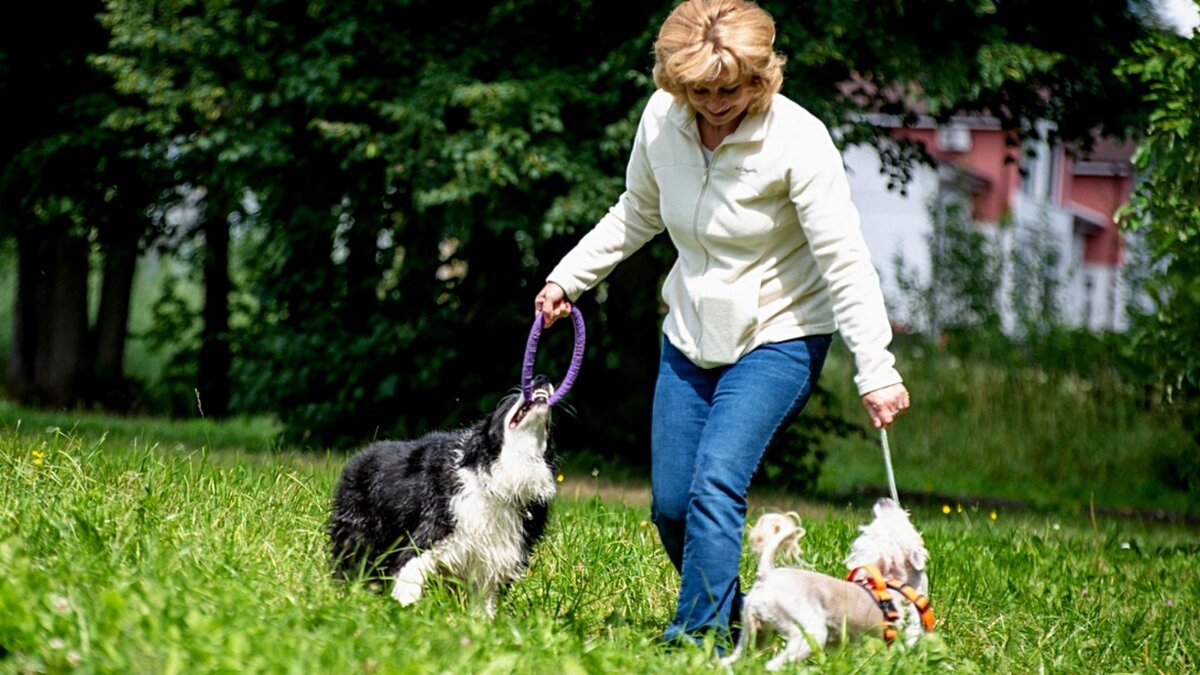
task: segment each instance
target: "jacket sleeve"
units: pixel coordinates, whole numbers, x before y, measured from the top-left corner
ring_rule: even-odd
[[[853,204],[841,156],[824,126],[813,118],[811,127],[803,136],[805,143],[793,156],[802,158],[793,166],[790,195],[812,253],[827,285],[839,332],[856,359],[855,385],[860,395],[903,381],[894,366],[895,358],[888,350],[892,337],[878,274],[874,267],[859,225],[859,216]]]
[[[604,217],[562,259],[546,278],[563,288],[568,298],[574,301],[580,295],[603,281],[619,263],[629,257],[663,229],[659,205],[659,188],[648,159],[647,146],[657,134],[661,116],[654,114],[655,102],[653,97],[643,113],[637,130],[626,173],[626,189]]]

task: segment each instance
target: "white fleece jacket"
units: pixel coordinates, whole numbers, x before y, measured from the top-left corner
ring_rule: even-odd
[[[888,348],[892,336],[877,274],[862,236],[840,155],[823,123],[788,98],[776,94],[767,112],[747,115],[736,130],[719,145],[706,166],[694,115],[663,90],[653,94],[642,115],[627,170],[626,190],[595,227],[581,239],[548,276],[573,300],[602,281],[616,266],[665,228],[679,254],[664,283],[661,294],[669,310],[663,328],[668,340],[698,366],[708,368],[730,364],[761,344],[838,331],[856,359],[855,383],[860,395],[901,381]]]

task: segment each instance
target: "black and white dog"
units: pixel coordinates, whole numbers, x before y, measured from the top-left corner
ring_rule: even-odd
[[[433,432],[413,441],[380,441],[363,448],[348,461],[334,495],[329,529],[335,575],[343,578],[356,576],[395,579],[391,596],[405,606],[419,600],[427,575],[438,571],[458,578],[483,599],[488,615],[494,614],[498,589],[517,580],[524,572],[533,547],[545,530],[549,505],[556,492],[556,457],[551,436],[550,396],[554,387],[541,375],[532,382],[532,402],[526,402],[519,392],[505,397],[493,413],[464,430]]]

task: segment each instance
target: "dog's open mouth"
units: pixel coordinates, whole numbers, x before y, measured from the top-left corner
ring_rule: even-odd
[[[553,389],[552,385],[548,384],[540,384],[534,388],[531,393],[532,401],[523,401],[518,409],[509,422],[509,428],[514,428],[518,427],[528,414],[532,411],[538,408],[543,408],[548,409],[550,396],[551,396]]]

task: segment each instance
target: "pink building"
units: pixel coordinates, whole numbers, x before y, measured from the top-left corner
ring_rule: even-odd
[[[863,227],[894,315],[905,323],[907,310],[895,284],[895,257],[902,256],[908,268],[928,271],[929,204],[952,198],[969,203],[972,218],[1006,252],[1035,239],[1057,249],[1059,262],[1054,272],[1060,285],[1058,301],[1063,323],[1098,330],[1125,329],[1125,290],[1121,273],[1125,260],[1123,236],[1113,219],[1117,208],[1128,201],[1133,185],[1132,144],[1119,145],[1101,140],[1087,157],[1044,142],[1018,147],[1013,136],[987,117],[955,118],[949,126],[936,127],[931,120],[913,127],[894,126],[894,135],[922,143],[938,166],[918,168],[905,196],[887,190],[874,149],[859,147],[848,148],[845,157],[854,196],[862,217]],[[881,117],[873,121],[886,124],[890,120]]]

